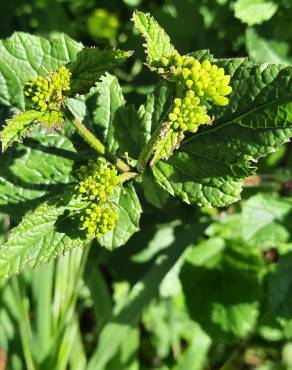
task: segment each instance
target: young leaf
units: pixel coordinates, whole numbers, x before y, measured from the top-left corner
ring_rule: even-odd
[[[169,36],[167,34],[154,18],[147,14],[136,10],[133,15],[133,19],[135,26],[143,36],[145,38],[146,44],[145,44],[147,52],[147,63],[149,67],[157,67],[157,65],[162,66],[161,62],[162,58],[168,58],[172,56],[175,50],[174,46],[171,44]]]
[[[107,73],[106,75],[101,77],[101,81],[97,83],[93,90],[96,97],[95,108],[92,112],[92,118],[94,131],[102,137],[103,141],[110,151],[114,153],[118,147],[118,143],[116,137],[116,130],[119,124],[117,120],[117,111],[126,103],[122,93],[122,90],[116,77]]]
[[[93,87],[103,73],[125,62],[132,54],[132,52],[119,50],[118,49],[100,50],[96,48],[84,48],[77,56],[77,60],[69,64],[69,68],[72,73],[71,86],[73,95],[77,93],[83,94],[89,92],[90,88]]]
[[[134,105],[126,106],[119,109],[118,114],[117,120],[118,124],[116,128],[117,136],[119,143],[119,154],[123,155],[127,152],[131,158],[137,159],[141,151],[146,144],[150,140],[151,134],[151,130],[153,122],[154,108],[154,95],[150,94],[145,104],[140,106],[137,112]]]
[[[116,224],[115,228],[107,234],[99,241],[100,245],[110,250],[113,250],[125,244],[132,235],[139,230],[139,226],[140,216],[142,211],[140,203],[135,190],[132,185],[128,185],[123,189],[119,188],[113,198],[113,203],[118,207],[118,211],[119,217]]]
[[[82,49],[82,45],[76,42],[66,35],[59,34],[50,40],[46,40],[45,38],[31,35],[19,32],[15,32],[11,37],[0,41],[0,104],[16,107],[21,110],[25,110],[25,99],[23,91],[24,85],[31,77],[44,74],[46,70],[52,71],[69,62],[76,59],[77,53]]]
[[[117,120],[117,114],[120,108],[124,106],[125,102],[122,92],[122,90],[116,77],[106,73],[106,75],[101,77],[99,82],[96,83],[96,86],[92,87],[89,93],[83,96],[79,96],[75,99],[70,98],[66,99],[65,103],[72,113],[82,121],[89,126],[90,129],[98,136],[111,152],[115,153],[119,145],[116,130],[118,129],[119,123]],[[128,138],[124,138],[125,142]]]
[[[18,273],[28,267],[34,267],[39,264],[47,262],[73,248],[84,246],[84,239],[82,238],[77,224],[70,213],[74,213],[84,207],[85,203],[79,199],[74,197],[74,189],[69,186],[64,194],[54,197],[42,204],[22,220],[20,224],[12,230],[9,240],[0,247],[0,278],[6,278],[13,274]]]
[[[35,110],[26,110],[28,111],[21,112],[15,115],[10,119],[6,120],[6,125],[0,133],[0,135],[2,146],[2,151],[6,150],[8,146],[12,145],[15,142],[21,142],[23,137],[28,135],[28,133],[33,126],[43,115],[43,113]]]

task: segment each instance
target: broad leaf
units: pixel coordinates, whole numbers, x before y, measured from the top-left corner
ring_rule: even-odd
[[[0,104],[16,107],[24,111],[25,105],[25,99],[23,91],[24,84],[32,77],[38,75],[44,75],[46,70],[51,71],[55,70],[62,65],[76,59],[77,53],[82,49],[82,45],[74,41],[69,37],[62,34],[57,35],[50,41],[42,37],[39,37],[20,32],[16,32],[10,37],[0,41]]]
[[[292,313],[292,276],[291,272],[292,266],[292,252],[282,256],[279,261],[276,272],[273,273],[270,277],[270,294],[269,298],[270,304],[273,314],[287,319],[291,319]]]
[[[161,65],[161,60],[163,57],[166,58],[172,56],[175,50],[173,45],[171,44],[170,39],[166,32],[162,28],[150,14],[146,14],[142,12],[135,11],[133,15],[133,19],[135,26],[139,31],[145,39],[146,43],[147,57],[147,62],[150,67],[156,67]]]
[[[143,118],[145,130],[145,137],[146,143],[150,138],[150,133],[156,129],[161,123],[164,119],[166,114],[170,108],[174,91],[174,85],[163,81],[156,86],[152,94],[148,95],[146,103],[139,108],[139,115]]]
[[[57,134],[40,135],[36,133],[33,138],[26,141],[25,145],[17,145],[12,151],[8,151],[0,156],[0,166],[1,170],[0,179],[0,208],[10,212],[13,218],[21,216],[23,210],[28,209],[34,205],[33,199],[36,201],[48,192],[58,194],[64,185],[72,181],[72,172],[74,161],[78,160],[75,150],[71,141]]]
[[[276,12],[278,8],[277,2],[270,0],[237,0],[234,5],[235,15],[238,18],[243,22],[249,25],[261,24],[265,21],[269,20]]]
[[[150,170],[146,170],[143,174],[143,180],[141,184],[141,185],[144,191],[144,195],[147,201],[151,204],[158,208],[163,208],[168,198],[168,193],[156,182],[154,177]]]
[[[118,207],[119,217],[115,229],[107,234],[99,241],[100,245],[110,250],[113,250],[125,244],[132,235],[139,230],[139,226],[140,216],[142,211],[140,203],[135,190],[132,185],[127,185],[122,189],[118,189],[114,196],[112,200],[114,204]]]
[[[84,246],[84,240],[80,234],[82,234],[78,229],[78,221],[72,215],[83,207],[86,203],[74,197],[74,189],[69,187],[64,194],[55,197],[42,204],[22,220],[20,224],[12,230],[9,240],[0,247],[0,278],[6,278],[13,274],[18,273],[28,267],[33,267],[42,263],[47,262],[73,248]]]
[[[132,54],[132,52],[123,51],[116,49],[102,50],[95,48],[84,48],[77,56],[77,60],[69,64],[69,69],[71,69],[72,75],[71,85],[72,89],[72,94],[81,93],[83,94],[88,92],[92,86],[93,87],[100,77],[102,75],[107,71],[113,68],[126,61]]]
[[[181,271],[181,279],[186,300],[189,311],[193,320],[199,322],[203,329],[209,333],[212,337],[228,340],[238,337],[244,337],[254,329],[259,313],[259,303],[261,296],[260,269],[261,265],[260,259],[249,250],[241,248],[230,247],[222,248],[220,240],[214,239],[209,241],[209,251],[205,250],[206,245],[203,243],[193,249]],[[196,256],[200,256],[201,252],[206,256],[198,260]]]
[[[0,135],[2,146],[2,151],[5,151],[7,148],[9,146],[15,142],[21,142],[22,138],[28,135],[29,130],[31,129],[33,125],[36,121],[42,117],[43,113],[38,111],[32,110],[28,110],[15,115],[15,116],[10,119],[6,121],[6,125],[0,133]]]
[[[283,103],[291,100],[292,92],[291,84],[292,68],[279,65],[256,65],[246,59],[232,59],[230,60],[214,60],[217,64],[224,67],[227,73],[231,75],[231,82],[233,89],[228,107],[212,109],[215,119],[213,127],[201,130],[198,134],[185,140],[180,149],[166,162],[161,161],[153,168],[153,172],[159,184],[172,194],[180,197],[188,203],[210,206],[223,206],[239,200],[242,187],[243,179],[254,173],[255,167],[249,164],[255,162],[261,157],[273,152],[292,137],[292,103]]]
[[[284,222],[289,225],[288,215],[291,220],[292,204],[291,199],[279,198],[266,194],[258,194],[247,201],[243,204],[242,215],[242,221],[241,225],[243,238],[248,241],[254,241],[259,242],[260,240],[262,247],[265,243],[273,241],[278,244],[283,237],[285,242],[289,236],[288,232],[284,226]]]
[[[246,31],[246,45],[249,56],[253,60],[258,63],[292,63],[292,58],[288,56],[289,52],[289,43],[284,41],[274,40],[268,39],[262,36],[257,32],[255,28],[248,28]]]
[[[106,76],[101,77],[101,81],[97,83],[94,89],[94,94],[96,94],[96,104],[95,108],[92,112],[92,119],[95,131],[101,136],[109,151],[115,152],[118,147],[116,136],[116,127],[118,126],[117,115],[118,109],[124,106],[125,102],[120,85],[116,77],[109,74],[104,75]]]
[[[116,306],[115,310],[102,330],[99,339],[99,345],[94,352],[88,363],[88,370],[103,370],[108,362],[116,353],[127,336],[132,327],[137,325],[144,308],[153,299],[159,295],[159,285],[165,276],[175,264],[186,250],[202,232],[204,227],[199,224],[174,227],[174,224],[164,225],[164,228],[171,228],[170,233],[176,236],[162,240],[163,248],[161,248],[161,243],[151,247],[156,251],[152,256],[151,263],[146,265],[146,270],[143,269],[144,265],[139,260],[138,267],[140,274],[139,280],[135,284],[123,303]],[[135,265],[132,260],[128,262],[132,269]],[[133,278],[133,270],[128,271]],[[122,254],[126,248],[120,250]],[[134,246],[136,251],[137,245]]]
[[[116,77],[107,73],[106,75],[101,77],[99,82],[97,82],[95,87],[92,87],[88,94],[80,96],[74,99],[70,98],[65,101],[66,105],[75,116],[86,124],[103,142],[107,146],[108,150],[114,153],[119,146],[116,131],[119,125],[117,114],[120,108],[124,106],[125,102],[122,92],[122,90]],[[124,138],[125,142],[128,138]]]
[[[129,105],[131,106],[126,106],[119,110],[117,118],[117,123],[116,130],[119,143],[119,152],[122,156],[124,153],[128,153],[131,158],[137,159],[143,147],[147,142],[149,126],[151,127],[151,116],[148,112],[144,111],[140,113],[136,111],[134,105]]]

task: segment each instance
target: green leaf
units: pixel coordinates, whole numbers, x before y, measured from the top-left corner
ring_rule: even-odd
[[[245,59],[232,59],[228,60],[214,60],[218,65],[224,67],[227,73],[231,75],[231,83],[233,90],[228,107],[211,109],[215,118],[213,127],[201,130],[195,135],[185,140],[179,150],[166,162],[160,161],[153,168],[153,172],[159,184],[172,195],[178,196],[188,203],[206,206],[223,206],[239,200],[244,178],[248,177],[255,172],[254,164],[260,158],[276,150],[292,137],[292,105],[291,101],[292,91],[291,85],[292,67],[280,65],[256,65]]]
[[[162,249],[159,249],[161,245],[157,246],[155,257],[148,266],[146,270],[133,287],[128,295],[121,305],[117,306],[100,334],[99,341],[99,345],[93,354],[89,361],[87,370],[103,370],[108,362],[118,351],[128,333],[138,322],[145,306],[158,295],[158,291],[159,285],[164,277],[186,250],[202,232],[203,228],[202,225],[197,224],[190,227],[190,225],[174,227],[175,240],[171,238],[165,242]],[[139,272],[141,271],[142,263],[138,263]],[[173,229],[172,223],[169,227]]]
[[[54,197],[43,203],[27,216],[23,218],[20,224],[12,230],[9,240],[0,247],[0,278],[5,278],[17,273],[28,267],[34,267],[42,263],[48,262],[52,259],[75,247],[82,247],[85,240],[81,238],[78,229],[78,222],[72,218],[72,212],[75,213],[85,205],[84,201],[74,197],[74,188],[68,188],[64,194]]]
[[[139,230],[139,224],[140,216],[142,211],[140,203],[135,190],[132,185],[127,185],[123,189],[119,188],[115,194],[112,200],[114,204],[116,204],[119,210],[119,217],[116,224],[115,229],[107,234],[99,241],[100,245],[110,250],[113,250],[125,244],[132,235]]]
[[[8,216],[3,214],[0,214],[0,243],[4,243],[5,239],[6,239],[6,235],[8,231],[8,227],[9,221]]]
[[[146,170],[143,174],[143,180],[141,184],[142,187],[144,191],[144,195],[147,201],[151,204],[158,208],[163,208],[165,205],[168,199],[168,193],[156,182],[154,177],[150,170]]]
[[[175,50],[174,46],[171,43],[169,37],[163,29],[157,22],[154,18],[147,14],[136,10],[133,15],[133,21],[135,26],[145,39],[146,43],[145,45],[147,52],[147,62],[150,67],[157,67],[157,65],[161,65],[161,58],[168,58],[172,56]]]
[[[76,61],[70,63],[69,68],[72,73],[71,85],[72,89],[72,94],[80,93],[83,94],[89,92],[90,88],[93,87],[100,77],[107,71],[125,62],[132,54],[132,52],[124,51],[117,49],[101,50],[96,48],[85,48],[78,53]]]
[[[273,314],[286,319],[291,319],[292,311],[292,299],[291,301],[292,293],[292,277],[291,273],[292,263],[292,254],[291,252],[282,256],[278,263],[277,270],[271,275],[269,280],[270,286],[269,298],[270,304]]]
[[[38,111],[32,110],[28,110],[15,115],[10,119],[6,120],[6,124],[0,134],[2,145],[2,151],[6,150],[8,146],[12,145],[15,142],[21,142],[23,137],[27,136],[34,123],[42,117],[43,113]]]
[[[211,338],[203,331],[199,325],[195,325],[192,331],[193,337],[189,347],[185,351],[180,357],[178,361],[178,365],[172,370],[200,370],[204,369],[207,361],[208,357],[209,350],[211,346]]]
[[[272,39],[268,39],[260,35],[255,28],[249,27],[246,31],[246,47],[248,51],[249,57],[258,63],[292,63],[292,58],[288,56],[289,54],[289,43],[282,41]]]
[[[107,73],[100,78],[100,82],[96,83],[96,86],[91,88],[90,92],[84,96],[79,96],[75,99],[67,98],[65,102],[66,105],[75,116],[86,124],[103,142],[112,153],[115,153],[119,146],[117,135],[117,130],[119,125],[118,118],[118,111],[124,106],[125,102],[122,92],[122,90],[116,77]],[[126,141],[127,137],[122,139]]]
[[[23,210],[30,209],[33,205],[33,200],[37,201],[48,192],[58,194],[64,185],[72,181],[72,172],[74,161],[79,161],[79,156],[76,155],[76,151],[71,141],[66,138],[56,134],[47,134],[45,137],[37,132],[33,136],[33,138],[26,141],[25,145],[17,145],[13,151],[8,151],[0,156],[0,166],[1,170],[0,179],[0,208],[10,213],[12,218],[21,216]]]
[[[148,95],[146,103],[139,108],[139,114],[146,123],[142,126],[145,127],[145,142],[149,141],[151,131],[154,131],[163,122],[166,115],[171,106],[173,96],[174,92],[174,85],[168,82],[162,81],[157,85],[152,93]]]
[[[77,52],[82,49],[82,45],[76,42],[66,35],[59,34],[50,40],[40,37],[19,32],[15,32],[11,37],[0,41],[0,104],[16,107],[21,110],[25,110],[25,99],[23,91],[24,85],[31,77],[39,75],[44,75],[46,70],[52,71],[65,64],[76,59]]]
[[[248,241],[262,241],[261,245],[267,242],[272,237],[273,240],[279,243],[280,240],[279,235],[279,229],[284,222],[287,221],[287,217],[292,210],[292,203],[291,199],[279,198],[266,194],[258,194],[247,201],[243,204],[242,213],[242,221],[241,225],[243,238]],[[288,232],[284,226],[281,227],[284,237]],[[276,233],[278,239],[274,237]]]
[[[277,12],[278,6],[274,1],[266,0],[237,0],[234,5],[235,15],[238,18],[243,22],[249,25],[260,24],[268,20]]]
[[[142,149],[146,143],[149,138],[149,134],[151,129],[151,113],[144,111],[144,106],[142,106],[138,113],[133,105],[123,107],[118,111],[117,120],[116,130],[119,144],[119,151],[120,155],[125,155],[123,154],[128,153],[131,158],[137,159]]]
[[[254,330],[259,312],[259,306],[261,295],[260,273],[262,265],[259,257],[250,250],[236,247],[217,248],[218,257],[214,261],[214,252],[210,254],[209,259],[202,244],[194,248],[195,254],[188,257],[186,262],[181,271],[181,279],[187,305],[191,316],[193,320],[197,321],[208,334],[217,339],[231,340],[235,337],[244,337],[253,330]],[[195,250],[199,248],[206,255],[201,261],[197,261],[196,257],[201,252]],[[210,247],[212,243],[210,239]]]

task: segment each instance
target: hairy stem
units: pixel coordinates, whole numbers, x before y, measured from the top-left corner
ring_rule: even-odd
[[[141,153],[138,159],[137,166],[138,172],[142,173],[145,169],[153,154],[154,148],[159,136],[161,129],[159,125],[153,133],[151,138],[147,143]]]
[[[116,167],[121,173],[128,172],[132,169],[125,163],[125,162],[108,151],[101,141],[92,134],[69,110],[67,110],[66,115],[70,120],[78,133],[96,152],[103,156],[109,161],[116,166]]]
[[[98,153],[102,155],[105,155],[106,151],[105,146],[78,120],[75,118],[71,121],[76,130],[83,139]]]

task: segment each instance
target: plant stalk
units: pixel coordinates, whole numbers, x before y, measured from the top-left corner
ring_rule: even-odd
[[[66,115],[70,120],[78,133],[97,153],[103,156],[114,165],[121,173],[128,172],[132,169],[125,162],[108,151],[101,141],[97,138],[87,129],[85,125],[81,122],[68,110],[66,110]]]

